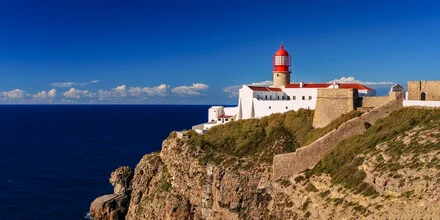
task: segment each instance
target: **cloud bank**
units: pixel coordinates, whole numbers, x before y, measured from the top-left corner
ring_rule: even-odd
[[[145,103],[146,100],[151,100],[148,102],[155,102],[162,100],[169,104],[169,102],[163,98],[167,97],[171,100],[178,97],[192,97],[205,96],[204,92],[210,87],[208,85],[201,83],[194,83],[189,86],[183,85],[172,88],[170,85],[165,84],[161,84],[157,86],[148,87],[120,85],[110,89],[101,89],[93,91],[71,87],[67,89],[52,89],[39,91],[33,94],[27,93],[23,90],[18,88],[13,90],[0,92],[0,101],[7,103],[66,103],[70,104],[77,103]],[[83,86],[87,84],[96,83],[100,80],[95,80],[85,83],[66,82],[64,83],[53,83],[51,86],[62,88],[68,86],[74,85]]]
[[[223,92],[227,93],[229,98],[234,98],[239,96],[239,89],[242,88],[242,85],[232,85],[234,86],[230,86],[223,88]],[[266,86],[271,86],[273,85],[273,81],[267,80],[266,81],[258,82],[254,82],[246,85],[255,86],[263,86],[268,87]]]
[[[93,97],[93,94],[87,90],[80,90],[73,88],[69,88],[71,89],[63,93],[64,97],[69,98],[77,99],[84,98],[89,98]]]
[[[156,96],[163,97],[167,96],[167,90],[171,87],[165,84],[161,84],[161,85],[154,87],[142,87],[144,88],[138,87],[130,87],[129,92],[131,96],[138,97],[143,96],[152,97]]]
[[[182,96],[201,96],[202,94],[201,92],[204,90],[208,89],[209,87],[208,85],[200,83],[193,83],[193,85],[191,86],[181,86],[173,88],[171,91],[177,95]]]
[[[20,99],[24,97],[25,96],[25,92],[23,90],[17,89],[15,89],[10,91],[4,92],[3,91],[3,95],[5,99]]]
[[[43,100],[46,99],[52,99],[56,97],[56,89],[52,89],[47,92],[45,91],[38,92],[37,94],[30,95],[33,97],[31,98]]]
[[[338,79],[335,79],[328,82],[332,83],[330,82],[347,83],[359,83],[365,85],[393,85],[396,83],[392,82],[373,82],[356,80],[354,77],[350,76],[348,77],[342,77]]]

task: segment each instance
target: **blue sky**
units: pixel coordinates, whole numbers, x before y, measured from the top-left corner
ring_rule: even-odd
[[[272,78],[271,56],[278,48],[281,41],[292,56],[292,81],[325,82],[346,77],[351,81],[365,82],[372,87],[388,87],[388,83],[404,83],[410,80],[427,80],[440,79],[440,4],[435,1],[221,1],[148,1],[40,0],[0,0],[0,103],[93,103],[198,104],[234,104],[237,100],[233,93],[240,84],[263,82]]]

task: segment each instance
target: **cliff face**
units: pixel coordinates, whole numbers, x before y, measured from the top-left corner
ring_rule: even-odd
[[[297,175],[274,180],[272,176],[272,163],[266,161],[267,155],[282,151],[286,144],[295,143],[287,136],[279,136],[265,146],[264,150],[242,157],[224,153],[233,150],[210,147],[209,135],[202,141],[196,141],[198,137],[182,140],[173,135],[166,139],[160,152],[145,155],[137,165],[128,191],[131,199],[125,219],[304,219],[354,219],[358,218],[371,219],[436,219],[440,214],[440,126],[440,110],[402,109],[369,127],[364,134],[344,140],[313,169]]]
[[[136,168],[132,184],[133,191],[129,209],[126,219],[221,219],[258,218],[267,216],[269,212],[268,207],[271,197],[267,192],[267,188],[270,183],[270,165],[262,165],[253,169],[241,169],[233,166],[226,168],[211,164],[201,164],[200,159],[204,156],[202,152],[192,148],[188,143],[176,138],[169,138],[163,142],[163,148],[161,152],[144,156]]]

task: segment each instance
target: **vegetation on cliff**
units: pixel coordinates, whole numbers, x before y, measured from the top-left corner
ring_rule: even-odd
[[[314,112],[309,110],[300,109],[299,111],[291,111],[281,114],[275,114],[258,119],[253,119],[236,121],[213,127],[204,135],[199,135],[192,131],[187,134],[190,136],[190,144],[195,147],[200,147],[206,154],[201,162],[212,162],[219,164],[223,162],[229,164],[242,159],[249,158],[254,162],[258,162],[271,163],[274,155],[282,153],[292,152],[296,149],[311,143],[320,137],[339,126],[343,123],[350,119],[362,115],[357,111],[353,111],[343,115],[324,128],[314,129],[312,126]],[[244,166],[250,167],[250,164]]]
[[[411,152],[416,155],[434,150],[440,150],[440,144],[435,142],[427,142],[421,145],[416,135],[411,138],[411,142],[404,144],[401,139],[395,138],[417,127],[417,134],[440,126],[440,109],[404,108],[397,111],[393,112],[387,117],[378,121],[367,130],[364,134],[348,138],[340,142],[335,149],[316,165],[312,170],[308,172],[308,176],[315,174],[325,173],[331,175],[333,183],[337,183],[364,195],[376,195],[377,192],[368,184],[364,180],[367,174],[362,170],[357,168],[364,162],[364,155],[370,153],[377,155],[377,159],[381,160],[381,156],[376,148],[377,145],[386,142],[389,147],[386,152],[394,159],[384,163],[380,167],[385,171],[396,171],[403,167],[396,162],[403,154]],[[419,164],[415,159],[412,166],[437,166],[438,159],[433,159],[432,163]],[[434,132],[434,138],[440,138],[440,134]]]
[[[274,154],[294,151],[299,147],[305,146],[336,128],[349,119],[359,116],[360,112],[351,112],[339,118],[323,129],[312,129],[313,111],[303,110],[281,114],[275,114],[265,118],[237,121],[214,127],[203,136],[191,131],[187,133],[189,138],[179,139],[174,132],[165,140],[161,151],[144,156],[137,166],[131,183],[130,206],[125,219],[274,219],[322,219],[329,218],[333,219],[352,218],[431,219],[440,213],[439,203],[440,179],[440,109],[403,108],[372,124],[365,123],[366,133],[341,140],[334,150],[313,168],[305,173],[274,181],[271,170],[272,166],[271,161]]]

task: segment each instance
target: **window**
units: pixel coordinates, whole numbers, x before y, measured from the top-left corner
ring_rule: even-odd
[[[296,96],[292,96],[292,100],[296,100]]]
[[[288,109],[287,105],[285,108]]]
[[[225,119],[225,121],[228,121],[228,119]]]
[[[426,100],[426,94],[427,93],[423,92],[421,94],[421,99],[419,100]]]
[[[302,96],[302,100],[305,100],[305,96]]]
[[[289,100],[290,100],[290,96],[286,96],[286,99]]]
[[[267,100],[267,95],[265,95],[265,100]]]
[[[271,106],[269,106],[269,109],[271,109]]]
[[[312,96],[309,96],[309,100],[312,100]]]
[[[270,100],[272,100],[272,95],[270,95]]]
[[[279,101],[280,97],[280,96],[278,96],[277,98]]]
[[[277,77],[279,77],[279,74],[277,74]]]
[[[218,120],[219,121],[221,121],[220,117]]]
[[[283,101],[285,98],[283,94],[282,99]]]
[[[259,95],[257,95],[257,99],[259,99]]]

